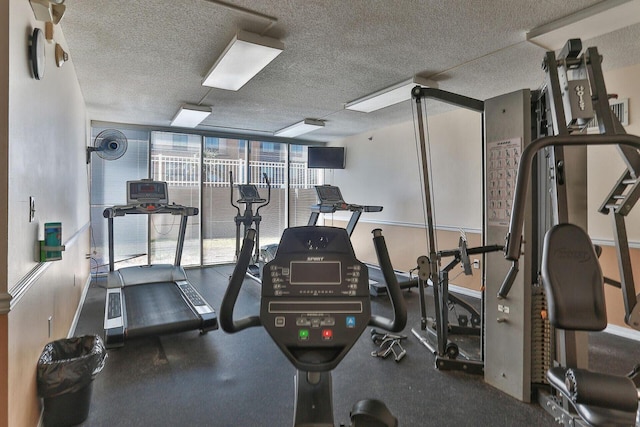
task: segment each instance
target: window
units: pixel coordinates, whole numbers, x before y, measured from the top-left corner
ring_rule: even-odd
[[[200,211],[199,215],[188,217],[182,256],[182,265],[200,265],[200,238],[201,208],[200,203],[201,137],[197,135],[181,134],[162,132],[152,132],[150,149],[151,155],[151,178],[155,180],[164,181],[168,183],[169,202],[196,208]],[[172,215],[150,215],[150,262],[156,264],[160,263],[169,264],[174,263],[176,246],[180,229],[181,216]]]
[[[114,161],[104,160],[94,153],[91,158],[91,187],[90,208],[92,235],[93,263],[92,267],[95,272],[108,272],[108,221],[103,216],[104,209],[111,206],[126,204],[126,181],[147,178],[149,174],[149,149],[149,131],[134,131],[121,129],[128,141],[128,149],[122,157]],[[143,265],[148,263],[148,233],[147,219],[145,215],[131,215],[124,217],[114,218],[114,259],[117,268],[132,265]],[[101,131],[105,128],[92,128],[92,141]]]
[[[203,148],[202,210],[201,214],[203,247],[203,264],[210,264],[234,261],[235,256],[236,228],[234,218],[238,211],[230,205],[231,193],[230,183],[231,173],[234,184],[245,182],[246,168],[247,142],[243,140],[209,137],[205,137]],[[238,199],[236,191],[234,195],[234,201]]]
[[[128,149],[123,157],[115,161],[106,161],[94,155],[92,159],[91,209],[93,233],[92,245],[97,254],[95,260],[102,268],[98,271],[105,271],[108,264],[107,222],[101,214],[106,207],[126,204],[126,181],[146,178],[167,181],[170,202],[199,208],[199,215],[188,218],[182,262],[186,266],[233,262],[236,255],[236,215],[244,213],[245,206],[239,205],[239,211],[231,205],[231,198],[235,204],[239,197],[236,184],[255,183],[262,198],[269,198],[265,175],[270,180],[271,189],[269,204],[260,209],[260,246],[277,243],[286,226],[306,225],[310,214],[310,205],[317,203],[314,186],[322,183],[323,171],[306,169],[307,147],[274,142],[256,141],[182,133],[120,129],[128,139]],[[116,267],[154,263],[173,263],[180,222],[180,216],[164,215],[129,215],[114,219],[114,240]],[[93,137],[104,128],[92,128]],[[245,230],[240,226],[240,237]],[[234,186],[229,186],[232,178]]]
[[[307,146],[295,145],[290,145],[289,182],[289,226],[301,226],[307,224],[311,213],[310,207],[318,202],[314,186],[323,184],[323,171],[319,169],[307,169]]]

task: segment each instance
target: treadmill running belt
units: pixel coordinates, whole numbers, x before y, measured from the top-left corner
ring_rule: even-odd
[[[201,321],[198,315],[194,313],[184,300],[175,282],[158,282],[124,287],[122,290],[125,298],[127,322],[127,336],[131,337],[136,336],[177,332],[195,329],[199,327]]]

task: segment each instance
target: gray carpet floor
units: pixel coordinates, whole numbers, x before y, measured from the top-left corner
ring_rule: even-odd
[[[128,341],[121,349],[109,350],[105,368],[94,381],[90,414],[84,426],[292,426],[295,371],[262,328],[252,328],[232,335],[219,330],[200,335],[197,331]],[[536,404],[523,403],[485,384],[482,378],[460,372],[435,370],[433,356],[411,333],[411,327],[419,327],[420,319],[418,291],[403,292],[409,311],[409,322],[404,332],[408,337],[402,343],[408,354],[398,364],[391,358],[383,359],[370,356],[377,349],[368,332],[364,333],[343,361],[333,372],[333,403],[336,424],[348,424],[350,407],[359,399],[374,398],[383,400],[398,419],[400,426],[555,426],[554,420]],[[626,372],[635,363],[640,362],[640,344],[604,333],[591,338],[590,358],[595,369]],[[91,282],[74,335],[103,334],[105,281],[98,279]],[[186,271],[190,280],[213,307],[219,308],[232,266],[219,266]],[[258,314],[260,289],[254,281],[246,280],[236,306],[236,317]],[[372,299],[372,311],[379,314],[389,313],[390,307],[386,296]]]

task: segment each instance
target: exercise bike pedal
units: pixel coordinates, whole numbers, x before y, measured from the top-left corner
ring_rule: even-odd
[[[382,401],[375,399],[366,399],[358,402],[353,406],[350,414],[351,422],[352,422],[351,427],[366,427],[370,426],[387,427],[397,427],[398,423],[397,418],[393,415]]]

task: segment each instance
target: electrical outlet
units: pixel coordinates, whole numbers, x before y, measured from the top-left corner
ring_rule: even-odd
[[[476,259],[474,259],[472,265],[473,263],[473,268],[475,269],[479,269],[480,267],[480,260]]]

